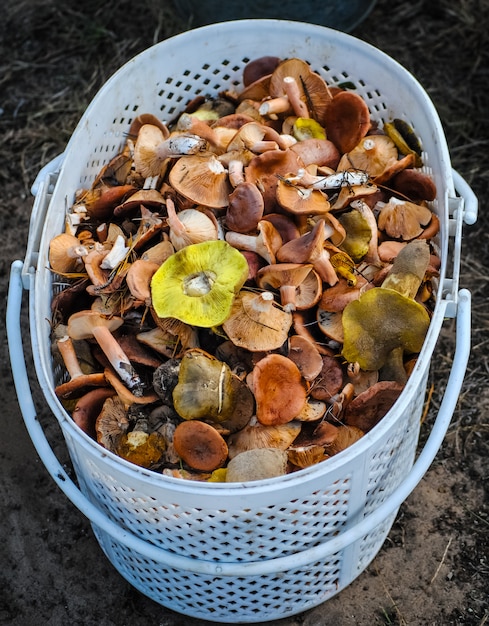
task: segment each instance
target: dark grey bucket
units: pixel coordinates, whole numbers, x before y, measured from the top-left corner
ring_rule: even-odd
[[[295,0],[245,0],[173,0],[176,12],[189,28],[202,26],[217,22],[245,19],[273,19],[290,20],[316,24],[347,32],[352,31],[369,13],[377,2],[370,0],[309,0],[305,1]]]

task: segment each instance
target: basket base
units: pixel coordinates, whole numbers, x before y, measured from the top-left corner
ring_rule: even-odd
[[[218,623],[246,624],[261,623],[293,616],[320,605],[332,598],[353,582],[371,563],[381,548],[397,515],[397,510],[371,533],[348,548],[324,561],[311,562],[307,566],[267,575],[232,576],[201,575],[172,568],[136,553],[123,544],[116,541],[93,524],[93,531],[105,555],[121,576],[142,594],[164,607],[186,616]],[[360,553],[355,566],[344,562],[355,553]]]

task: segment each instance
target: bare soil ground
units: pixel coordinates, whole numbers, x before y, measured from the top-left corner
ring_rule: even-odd
[[[324,604],[301,615],[275,622],[284,626],[399,624],[413,626],[481,626],[489,622],[489,464],[488,315],[487,304],[489,243],[487,209],[489,134],[489,0],[417,0],[408,3],[400,0],[381,0],[353,34],[372,43],[396,59],[417,77],[436,105],[450,146],[453,167],[463,175],[481,200],[478,224],[465,229],[460,282],[473,296],[472,350],[464,385],[446,440],[426,476],[403,505],[383,548],[368,569],[348,588]],[[188,27],[177,20],[164,2],[42,0],[4,0],[0,26],[0,215],[2,239],[0,290],[6,295],[11,261],[24,257],[32,200],[30,188],[39,169],[63,150],[77,122],[95,93],[118,67],[143,49]],[[1,366],[2,427],[0,437],[0,531],[0,623],[13,625],[88,626],[203,626],[205,622],[179,615],[156,604],[132,588],[107,561],[94,538],[89,523],[59,491],[39,461],[23,425],[11,377],[6,339],[3,335]],[[454,351],[454,324],[448,321],[442,332],[430,375],[433,392],[421,433],[425,440],[440,403]],[[33,376],[32,383],[41,418],[51,421]],[[61,441],[56,450],[69,466]],[[22,323],[27,338],[27,318],[24,313]]]

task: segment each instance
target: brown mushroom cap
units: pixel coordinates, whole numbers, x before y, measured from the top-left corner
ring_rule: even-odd
[[[273,97],[280,97],[285,93],[284,86],[284,79],[293,78],[299,89],[301,99],[308,112],[307,116],[312,118],[322,125],[324,121],[327,109],[331,99],[331,95],[325,81],[316,73],[312,71],[310,67],[304,60],[297,58],[292,58],[282,61],[273,71],[270,83],[270,95]]]
[[[392,381],[381,381],[376,383],[353,399],[347,406],[345,410],[344,417],[345,423],[351,426],[355,426],[365,433],[369,432],[386,414],[396,401],[403,389],[403,385],[397,383]]]
[[[405,169],[394,176],[391,181],[390,185],[393,189],[407,197],[413,202],[430,201],[435,200],[437,191],[435,183],[429,175],[417,169]]]
[[[346,279],[340,278],[338,283],[335,286],[324,289],[318,306],[324,311],[335,312],[339,312],[343,310],[348,303],[359,298],[362,291],[364,291],[369,288],[369,283],[363,276],[359,275],[355,286],[353,287],[349,285]]]
[[[327,167],[336,170],[341,157],[340,152],[333,142],[327,139],[320,139],[310,138],[298,142],[290,147],[290,150],[297,154],[305,168],[309,165],[313,164],[319,167]]]
[[[278,180],[277,176],[284,176],[291,172],[295,174],[302,165],[299,162],[299,157],[290,149],[285,150],[272,150],[253,157],[245,169],[245,179],[250,182],[256,184],[262,192],[264,199],[264,214],[273,212],[276,206],[276,189]]]
[[[332,443],[325,446],[325,450],[330,457],[345,450],[364,436],[364,431],[355,426],[347,424],[343,424],[337,427],[337,435]]]
[[[326,235],[324,218],[317,221],[312,230],[299,237],[284,244],[278,251],[276,257],[278,261],[283,262],[312,263],[314,268],[323,280],[333,286],[338,280],[336,273],[329,259],[330,255],[324,248],[325,235]]]
[[[192,468],[201,471],[212,471],[221,467],[225,464],[228,454],[228,450],[226,442],[214,427],[204,422],[197,420],[189,420],[181,423],[176,427],[173,438],[173,443],[176,453],[181,457],[184,462]]]
[[[256,230],[258,224],[263,217],[264,207],[264,202],[263,197],[255,184],[244,181],[236,186],[229,196],[229,205],[226,212],[226,226],[229,230],[241,233],[250,233]]]
[[[322,359],[323,362],[321,371],[311,388],[311,397],[317,400],[321,400],[328,401],[343,388],[344,377],[342,369],[336,358],[323,354]]]
[[[306,338],[299,335],[292,335],[289,340],[288,351],[287,357],[295,363],[304,379],[308,381],[314,380],[320,373],[323,367],[323,361],[315,343]]]
[[[103,221],[111,218],[114,213],[116,207],[122,203],[137,191],[137,188],[130,184],[111,185],[101,182],[83,193],[78,200],[78,204],[82,204],[85,208],[88,216],[93,220],[98,221]]]
[[[343,155],[337,167],[337,171],[343,171],[353,168],[367,172],[373,178],[377,177],[383,174],[385,170],[398,160],[398,153],[397,148],[392,140],[387,135],[368,135],[362,139],[348,153]]]
[[[279,57],[267,55],[252,60],[247,63],[243,70],[242,80],[245,87],[265,76],[272,74],[275,69],[281,60]]]
[[[271,222],[281,237],[283,244],[300,236],[300,232],[292,216],[279,213],[269,213],[263,216],[263,220]]]
[[[113,211],[113,216],[120,218],[140,210],[141,205],[156,211],[163,209],[165,202],[161,193],[155,189],[140,189],[127,198],[116,206]]]
[[[261,423],[267,425],[283,424],[291,421],[300,413],[306,401],[307,387],[296,364],[290,359],[279,354],[273,353],[258,361],[253,370],[253,387],[256,403],[256,416]]]
[[[104,404],[105,400],[116,395],[114,390],[109,387],[93,388],[78,399],[71,415],[74,422],[88,435],[92,438],[96,440],[96,431],[95,424]]]
[[[149,306],[151,303],[151,296],[150,285],[152,277],[159,267],[159,264],[138,259],[132,263],[126,275],[126,283],[132,296],[134,297],[137,303],[141,303]]]
[[[336,94],[331,101],[326,109],[325,116],[324,125],[326,129],[328,139],[334,143],[342,154],[347,153],[354,149],[355,147],[366,134],[370,127],[370,113],[367,105],[361,96],[351,91],[343,91]]]

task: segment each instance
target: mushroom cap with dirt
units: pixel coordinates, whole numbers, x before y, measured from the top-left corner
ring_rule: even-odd
[[[172,392],[173,402],[176,411],[183,419],[190,420],[199,418],[214,422],[223,422],[227,420],[232,420],[235,412],[240,414],[240,419],[247,423],[253,414],[254,404],[251,392],[244,382],[237,377],[226,363],[199,349],[194,349],[186,352],[181,360],[178,375],[178,380]]]
[[[357,362],[362,370],[378,370],[385,368],[384,376],[403,384],[408,378],[403,366],[403,355],[420,353],[430,322],[430,317],[425,307],[413,299],[420,284],[429,261],[429,246],[425,241],[411,242],[401,250],[381,287],[375,287],[362,294],[359,299],[351,302],[345,307],[342,316],[344,339],[342,354],[349,363]]]

